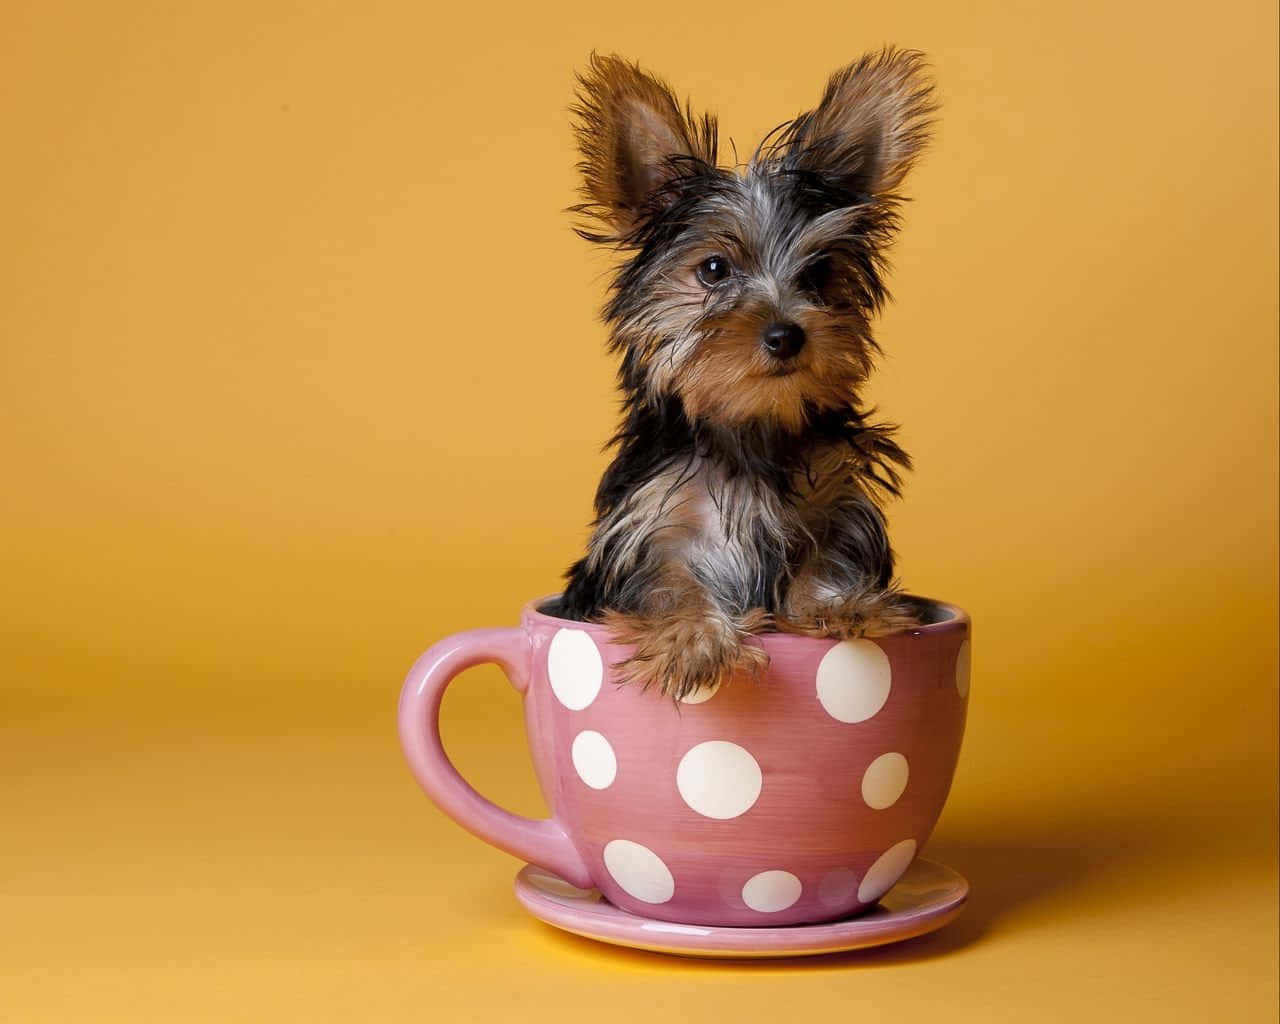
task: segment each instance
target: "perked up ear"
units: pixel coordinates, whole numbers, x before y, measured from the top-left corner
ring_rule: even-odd
[[[933,84],[924,55],[917,51],[900,51],[891,47],[866,55],[831,76],[819,106],[796,119],[779,143],[788,165],[816,173],[853,193],[880,196],[896,191],[929,139],[932,117],[937,108]]]
[[[683,111],[670,87],[621,57],[592,55],[587,70],[578,75],[577,101],[573,108],[575,137],[582,157],[579,167],[583,179],[581,192],[586,202],[575,209],[602,222],[605,233],[579,232],[595,241],[626,241],[662,199],[663,186],[701,165],[715,165],[717,138],[716,120],[708,114],[696,119],[688,106]]]

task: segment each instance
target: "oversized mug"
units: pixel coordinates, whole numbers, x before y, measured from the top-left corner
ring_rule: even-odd
[[[605,626],[556,617],[555,597],[526,605],[518,627],[471,630],[442,640],[415,662],[402,691],[398,718],[402,745],[416,779],[443,811],[480,838],[577,886],[596,888],[614,905],[643,917],[701,925],[770,926],[838,919],[872,906],[903,874],[937,823],[951,784],[963,734],[969,686],[970,621],[964,611],[940,602],[913,597],[922,624],[883,637],[842,641],[771,632],[754,638],[770,659],[760,678],[739,677],[676,702],[653,689],[619,683],[616,667],[634,648],[614,642]],[[447,760],[438,729],[442,692],[458,672],[478,663],[497,663],[522,695],[530,752],[551,817],[537,821],[506,812],[477,793]]]

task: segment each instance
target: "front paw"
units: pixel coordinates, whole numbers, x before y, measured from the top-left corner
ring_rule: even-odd
[[[777,619],[777,626],[781,631],[805,635],[845,640],[863,637],[875,637],[903,631],[919,624],[919,617],[911,605],[895,590],[877,590],[873,591],[858,591],[832,598],[792,598]]]
[[[757,676],[768,663],[768,657],[760,647],[746,642],[748,634],[759,631],[766,621],[756,613],[736,622],[712,614],[678,615],[656,620],[610,612],[604,621],[619,642],[636,644],[633,655],[616,666],[620,682],[637,684],[644,688],[655,686],[679,701],[701,688],[713,686],[739,673]]]

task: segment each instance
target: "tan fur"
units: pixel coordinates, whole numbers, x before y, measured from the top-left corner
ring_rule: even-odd
[[[815,450],[802,473],[797,474],[792,483],[797,499],[799,520],[810,535],[821,535],[823,521],[830,511],[855,493],[866,493],[868,460],[865,455],[845,445],[828,445]]]
[[[704,588],[674,564],[667,578],[651,590],[651,598],[641,612],[631,613],[608,612],[602,620],[618,642],[636,645],[633,655],[616,666],[621,681],[645,686],[657,685],[661,691],[679,700],[709,682],[726,680],[740,674],[756,678],[769,661],[762,648],[747,642],[749,637],[768,628],[770,617],[759,608],[734,619],[724,614],[709,598]]]
[[[574,107],[575,135],[582,159],[578,166],[583,178],[582,194],[587,203],[578,209],[601,220],[616,237],[625,237],[635,225],[648,198],[677,167],[671,158],[692,157],[714,165],[716,158],[716,120],[708,115],[698,118],[686,107],[683,112],[673,91],[663,81],[616,55],[602,56],[593,53],[587,70],[578,76],[578,101]]]
[[[882,636],[918,625],[918,617],[895,589],[879,589],[849,593],[834,593],[807,567],[793,581],[775,625],[780,631],[812,636],[845,639]]]
[[[806,401],[819,409],[840,408],[868,374],[872,359],[864,346],[850,344],[849,338],[831,338],[829,319],[814,309],[790,308],[786,315],[804,329],[808,340],[804,349],[780,375],[777,365],[762,350],[759,341],[761,331],[770,322],[785,315],[765,306],[752,313],[737,312],[707,325],[702,342],[673,386],[691,417],[707,416],[732,425],[768,418],[789,430],[798,430],[804,425]]]

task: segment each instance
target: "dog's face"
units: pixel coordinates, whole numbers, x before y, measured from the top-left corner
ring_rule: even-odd
[[[887,51],[859,61],[832,77],[821,105],[767,138],[744,168],[716,167],[716,123],[681,110],[669,88],[618,57],[596,58],[580,81],[577,130],[587,203],[577,209],[595,218],[604,230],[582,230],[586,237],[618,246],[627,253],[605,313],[623,357],[623,385],[639,398],[678,395],[689,418],[737,427],[754,421],[798,432],[812,413],[847,406],[870,369],[875,346],[869,323],[885,298],[883,254],[896,225],[896,188],[923,145],[933,104],[921,56]]]

